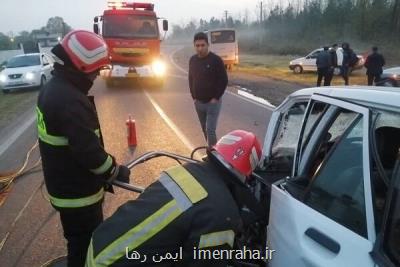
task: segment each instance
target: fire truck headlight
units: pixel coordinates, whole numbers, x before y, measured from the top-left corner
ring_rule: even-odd
[[[164,76],[166,72],[166,65],[163,61],[159,60],[155,60],[152,64],[152,68],[156,76]]]

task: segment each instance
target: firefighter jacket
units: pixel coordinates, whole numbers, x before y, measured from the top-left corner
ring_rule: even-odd
[[[135,200],[129,201],[123,205],[108,219],[95,230],[89,247],[86,267],[125,266],[227,266],[227,258],[215,258],[212,252],[230,251],[234,243],[235,234],[240,227],[241,221],[239,208],[229,188],[222,177],[222,172],[213,163],[205,162],[197,164],[190,163],[170,169],[162,173],[159,179],[151,185]]]
[[[104,196],[104,182],[115,167],[115,162],[111,156],[105,152],[101,139],[100,127],[94,104],[87,95],[93,83],[82,73],[68,69],[56,63],[53,78],[44,86],[39,95],[36,109],[39,143],[45,181],[52,205],[56,208],[77,208],[94,204],[102,200]]]

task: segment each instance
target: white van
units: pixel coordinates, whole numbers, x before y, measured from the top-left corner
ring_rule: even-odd
[[[236,30],[231,28],[224,28],[222,29],[217,29],[211,30],[204,32],[207,34],[210,41],[210,50],[214,53],[218,55],[222,58],[227,69],[231,69],[232,65],[239,64],[238,45],[238,40]]]

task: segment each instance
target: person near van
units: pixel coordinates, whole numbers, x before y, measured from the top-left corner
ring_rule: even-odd
[[[226,89],[228,82],[228,76],[222,59],[217,55],[209,51],[209,44],[207,34],[200,32],[194,36],[194,44],[196,52],[196,55],[192,56],[189,63],[189,75],[188,73],[190,91],[194,102],[196,111],[198,115],[204,136],[210,148],[217,143],[216,131],[218,118],[220,113],[222,97]]]
[[[357,64],[358,60],[358,57],[350,47],[350,44],[346,42],[342,44],[343,53],[343,57],[341,69],[341,75],[345,81],[345,85],[349,85],[349,76],[353,67]]]
[[[328,86],[327,82],[329,81],[329,72],[332,66],[331,57],[330,53],[329,52],[329,47],[326,46],[318,55],[316,61],[317,68],[318,72],[317,86],[320,87],[321,85],[322,79],[324,79],[324,86]]]
[[[383,67],[385,64],[385,60],[383,56],[379,53],[378,52],[378,46],[377,48],[376,46],[372,48],[372,52],[367,58],[364,66],[368,69],[367,70],[366,74],[368,79],[368,85],[372,87],[374,81],[375,83],[379,81],[383,72]]]
[[[329,49],[329,53],[331,57],[331,66],[325,79],[325,86],[330,86],[333,79],[335,69],[338,67],[338,58],[337,56],[338,44],[333,44],[331,48]]]

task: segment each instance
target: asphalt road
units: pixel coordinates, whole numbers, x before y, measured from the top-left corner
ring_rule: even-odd
[[[185,155],[189,155],[193,148],[205,145],[205,141],[201,131],[187,84],[186,70],[178,66],[171,61],[173,54],[180,48],[175,46],[167,46],[162,48],[165,56],[169,63],[168,74],[164,88],[160,89],[150,88],[140,84],[121,84],[114,88],[108,89],[102,79],[96,80],[94,88],[92,92],[95,96],[103,133],[106,149],[115,156],[120,163],[124,163],[145,152],[156,150],[163,150]],[[65,242],[62,236],[62,231],[58,216],[53,210],[45,198],[45,189],[41,186],[43,179],[40,171],[24,176],[17,180],[5,203],[0,208],[0,267],[31,267],[40,266],[49,259],[65,254]],[[219,136],[235,129],[243,129],[254,132],[262,140],[263,140],[272,109],[237,95],[232,87],[223,97],[223,106],[217,132]],[[35,143],[36,133],[34,125],[18,136],[16,141],[0,157],[0,170],[5,171],[16,168],[22,161],[26,152]],[[156,179],[160,171],[175,164],[172,160],[156,159],[133,170],[130,181],[146,187]],[[136,194],[118,189],[115,195],[107,195],[104,207],[106,216],[111,215],[120,205],[128,200],[136,198]],[[133,152],[127,147],[125,122],[130,114],[136,121],[138,145]],[[39,156],[36,152],[33,156],[33,161]],[[5,241],[2,248],[1,240]],[[20,124],[15,122],[9,122],[13,124]]]

